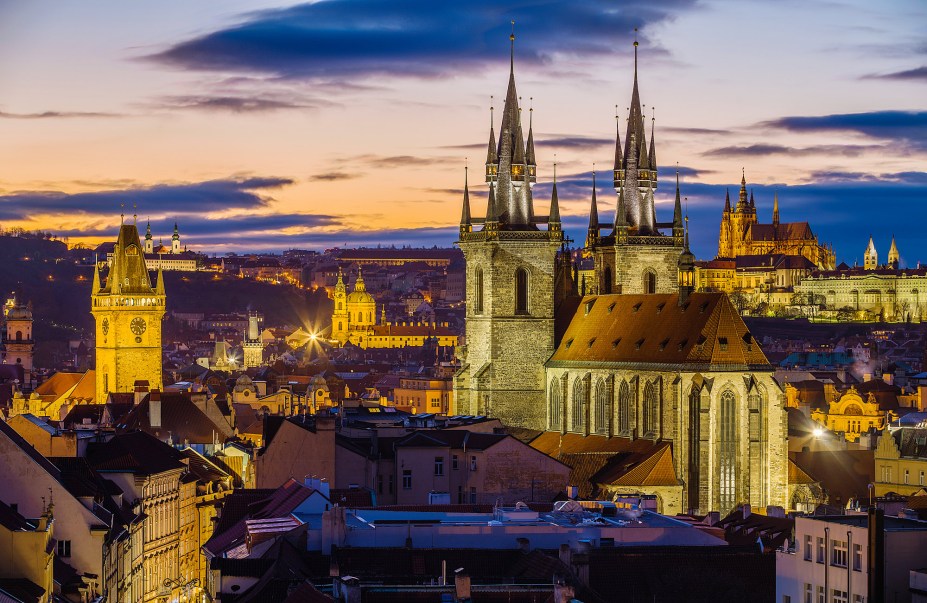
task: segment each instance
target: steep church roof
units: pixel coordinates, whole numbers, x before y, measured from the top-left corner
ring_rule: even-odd
[[[101,293],[128,294],[154,294],[150,281],[143,251],[136,226],[132,224],[123,224],[120,229],[113,253],[111,268]]]
[[[749,226],[748,237],[754,241],[807,241],[814,240],[814,235],[808,222],[792,222],[788,223],[768,224],[754,223]]]
[[[586,296],[574,314],[560,344],[548,362],[548,366],[556,366],[561,363],[609,364],[614,363],[693,365],[714,366],[770,366],[769,362],[727,296],[722,293],[692,293],[682,305],[678,304],[678,294],[622,295]]]

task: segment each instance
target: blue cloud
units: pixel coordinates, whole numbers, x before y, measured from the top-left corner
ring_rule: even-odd
[[[506,7],[488,0],[461,3],[418,0],[326,0],[244,15],[241,23],[179,43],[147,59],[187,69],[264,73],[287,77],[331,78],[349,75],[385,74],[424,77],[446,75],[505,57],[509,20],[517,20],[517,60],[521,63],[540,63],[559,50],[573,54],[608,54],[613,52],[622,33],[629,43],[635,27],[643,27],[641,38],[646,41],[646,25],[669,19],[673,13],[696,4],[694,0],[625,0],[619,4],[610,0],[579,0],[555,3],[543,0],[530,0]]]
[[[817,116],[790,116],[766,122],[760,125],[784,129],[795,132],[811,132],[834,131],[859,133],[877,139],[898,141],[917,150],[927,150],[927,111],[876,111],[856,114],[837,114]]]
[[[67,213],[85,215],[113,216],[123,210],[127,215],[133,213],[133,203],[143,216],[149,213],[174,215],[191,213],[201,216],[210,212],[235,209],[252,210],[266,208],[271,200],[266,192],[293,184],[291,179],[271,177],[253,177],[222,179],[195,183],[165,184],[70,194],[57,191],[23,191],[0,196],[0,220],[26,220],[37,214]]]

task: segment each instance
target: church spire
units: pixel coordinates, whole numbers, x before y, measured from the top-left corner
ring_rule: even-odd
[[[155,292],[156,295],[165,295],[165,286],[164,281],[163,270],[159,261]]]
[[[774,226],[778,226],[780,221],[778,198],[777,193],[774,193],[774,205],[772,218],[772,222]]]
[[[724,208],[724,212],[730,212],[731,210],[729,189],[727,189],[726,192],[725,204]]]
[[[496,229],[498,226],[498,220],[496,204],[495,187],[490,185],[489,190],[486,216],[485,219],[485,228],[491,231]]]
[[[463,196],[461,221],[460,224],[460,234],[462,235],[472,231],[472,227],[469,196],[468,185],[468,166],[465,166],[465,184]]]

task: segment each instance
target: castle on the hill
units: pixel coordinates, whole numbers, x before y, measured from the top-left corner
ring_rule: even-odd
[[[831,246],[819,243],[808,222],[780,222],[778,195],[774,195],[772,222],[765,224],[758,221],[756,205],[752,192],[748,195],[745,174],[743,174],[737,204],[732,209],[729,192],[726,196],[719,234],[718,251],[718,258],[732,259],[741,256],[762,256],[779,255],[804,257],[820,270],[833,270],[835,266],[835,254]]]

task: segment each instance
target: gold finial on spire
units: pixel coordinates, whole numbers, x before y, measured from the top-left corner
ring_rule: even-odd
[[[133,219],[136,226],[137,224],[137,203],[133,202],[133,209],[134,213],[133,214]]]
[[[120,207],[121,211],[120,215],[121,225],[124,225],[124,215],[125,203],[123,202],[124,203],[120,203]]]
[[[556,177],[557,159],[557,155],[558,154],[554,153],[553,172],[553,180],[555,184],[556,182]]]
[[[514,18],[511,22],[511,28],[512,28],[510,36],[511,47],[510,64],[510,69],[513,73],[514,67],[514,44],[515,40],[514,27],[515,23]]]

